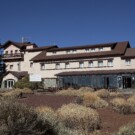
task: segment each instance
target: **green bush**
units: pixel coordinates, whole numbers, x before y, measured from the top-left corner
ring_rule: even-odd
[[[44,117],[44,118],[37,114],[37,112],[32,108],[20,103],[17,103],[14,99],[8,98],[1,98],[0,101],[0,135],[57,135],[57,133],[51,125],[49,121]]]
[[[114,135],[135,135],[135,122],[133,123],[131,123],[126,126],[121,127],[117,133],[113,134]]]
[[[43,82],[31,82],[29,81],[29,77],[27,76],[23,78],[15,83],[14,88],[18,88],[22,89],[27,88],[34,90],[36,89],[43,88]]]

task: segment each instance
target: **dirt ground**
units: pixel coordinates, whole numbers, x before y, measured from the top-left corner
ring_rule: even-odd
[[[127,124],[127,123],[135,121],[135,114],[125,115],[120,114],[114,111],[113,110],[110,105],[108,108],[102,109],[97,109],[101,118],[102,123],[102,127],[101,130],[104,135],[110,135],[115,132],[122,126]],[[39,95],[31,94],[29,95],[25,95],[24,98],[20,99],[19,98],[19,102],[22,102],[27,104],[28,105],[35,107],[44,105],[47,106],[51,107],[55,109],[57,109],[63,105],[63,104],[67,104],[73,102],[75,102],[75,97],[63,96],[49,95],[43,94]]]

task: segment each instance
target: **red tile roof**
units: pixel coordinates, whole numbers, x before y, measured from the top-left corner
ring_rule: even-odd
[[[113,43],[108,45],[109,46],[113,49],[110,51],[93,52],[87,53],[82,53],[70,54],[56,55],[48,56],[41,54],[45,52],[43,52],[30,60],[33,61],[37,62],[42,61],[50,61],[65,60],[73,59],[88,58],[104,57],[113,56],[119,56],[124,55],[125,52],[128,47],[130,47],[129,42],[116,42],[118,43]],[[103,45],[103,44],[99,45],[95,45],[95,47],[106,47],[107,45],[107,44]],[[56,49],[58,48],[49,50],[50,51],[58,50],[61,48]],[[94,45],[91,46],[94,47]],[[81,47],[83,47],[82,45]],[[78,48],[80,48],[79,46]],[[90,46],[89,47],[90,49]]]

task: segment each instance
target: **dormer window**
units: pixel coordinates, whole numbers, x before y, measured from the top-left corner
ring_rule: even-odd
[[[103,51],[103,47],[101,47],[100,46],[99,51]]]
[[[90,50],[89,49],[85,49],[85,52],[89,52]]]
[[[76,53],[76,50],[73,50],[70,52],[75,53]]]
[[[70,50],[67,50],[66,53],[69,54],[70,52]]]
[[[95,48],[91,48],[90,52],[91,50],[91,52],[95,52]]]
[[[55,55],[56,53],[56,51],[51,52]]]

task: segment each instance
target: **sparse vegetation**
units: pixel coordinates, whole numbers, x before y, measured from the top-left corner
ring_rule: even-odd
[[[44,117],[44,119],[34,111],[34,109],[30,107],[25,106],[27,105],[17,103],[16,101],[10,98],[1,98],[0,101],[0,134],[3,135],[25,135],[23,134],[32,135],[30,134],[37,135],[57,135],[55,130],[54,129],[51,125],[49,121]]]
[[[110,96],[110,92],[109,91],[105,89],[102,89],[97,91],[94,93],[98,96],[102,98],[108,98]]]
[[[131,96],[130,99],[129,97],[127,101],[135,107],[135,95]]]
[[[81,132],[85,133],[85,134],[96,129],[100,128],[101,125],[99,116],[97,112],[95,112],[97,111],[90,108],[87,108],[83,106],[75,104],[67,104],[69,105],[64,105],[59,109],[57,111],[57,115],[59,120],[67,127],[71,129],[78,130]]]
[[[88,92],[89,93],[85,93],[82,97],[79,97],[83,99],[82,100],[83,105],[88,106],[86,107],[99,108],[103,108],[108,106],[108,103],[104,100],[99,97],[94,93]]]
[[[57,92],[56,91],[56,95],[61,95],[74,96],[81,96],[85,93],[89,92],[93,92],[94,90],[92,88],[88,87],[81,87],[80,89],[76,90],[72,88],[70,90],[70,88],[66,90],[61,90]]]
[[[114,135],[135,135],[135,122],[133,123],[131,123],[125,126],[121,127],[117,133],[113,134]]]
[[[121,92],[110,92],[110,97],[123,97],[123,93]]]
[[[133,105],[128,102],[123,98],[114,98],[111,102],[112,105],[114,110],[122,114],[129,114],[134,113],[134,110]]]

